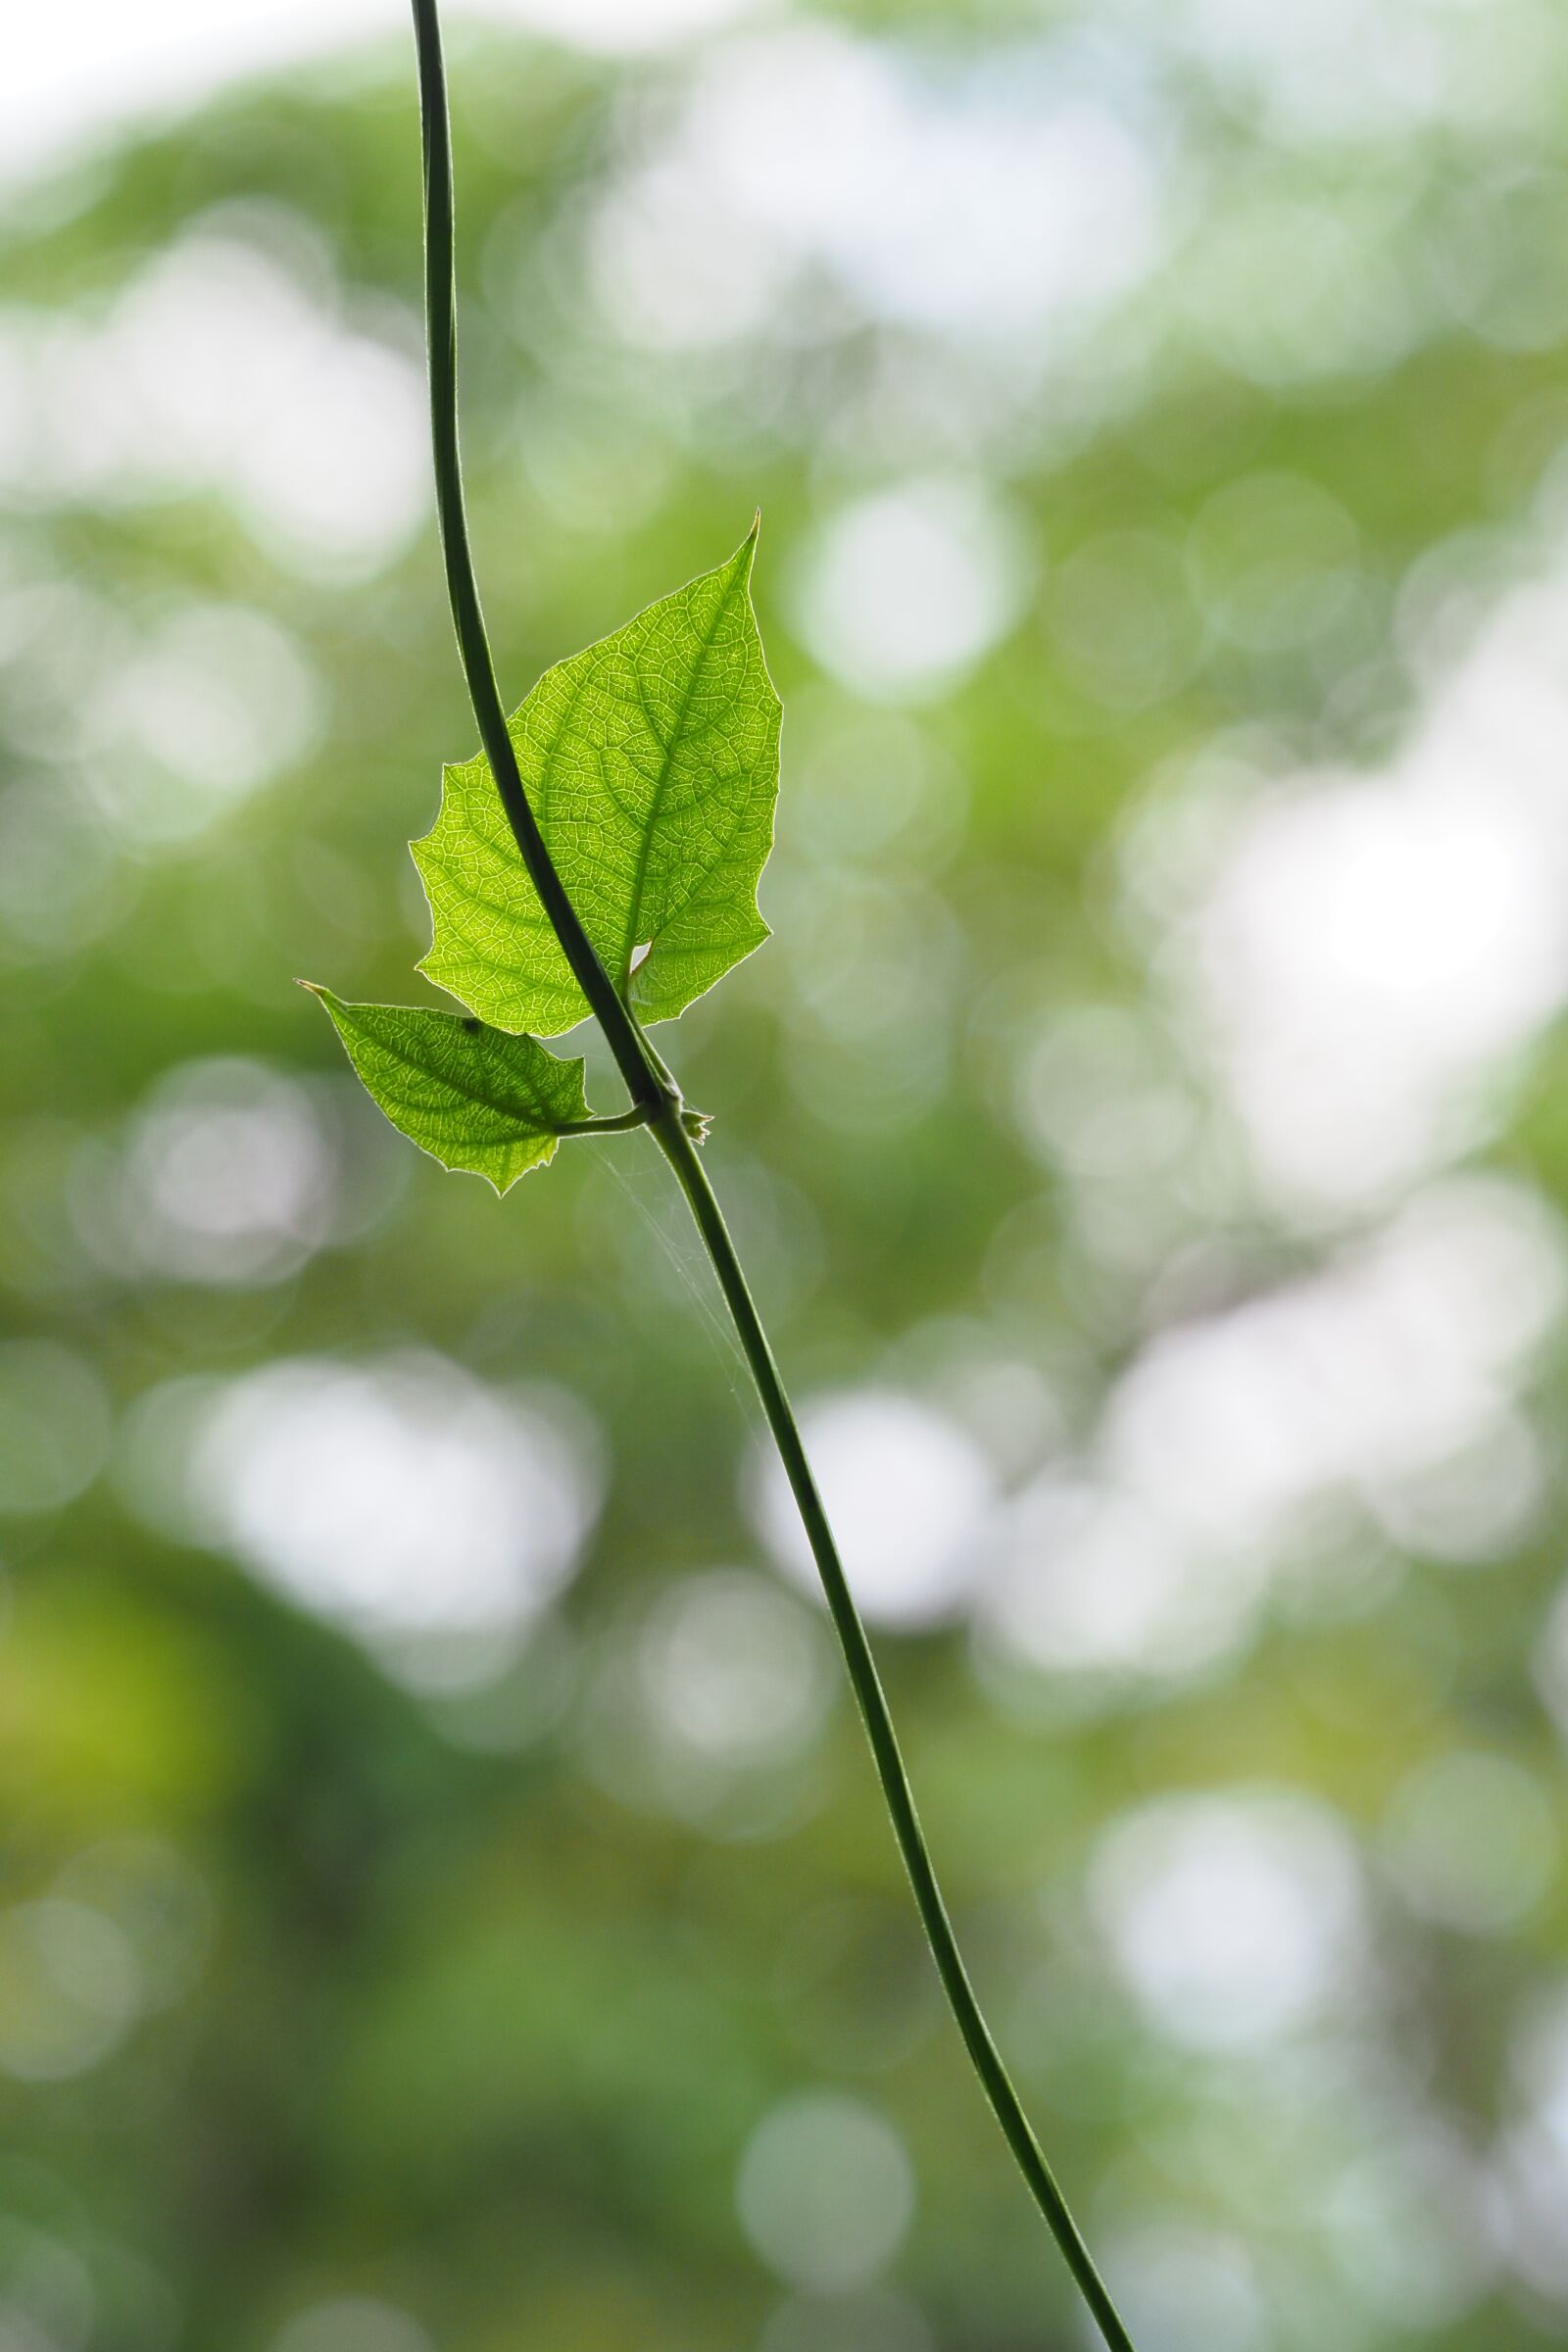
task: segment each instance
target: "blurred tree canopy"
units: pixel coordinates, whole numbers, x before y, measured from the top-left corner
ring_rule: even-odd
[[[1247,7],[1117,5],[783,12],[631,61],[469,32],[455,53],[466,446],[481,576],[507,693],[729,551],[762,507],[756,602],[787,715],[768,945],[659,1041],[716,1126],[708,1152],[822,1464],[976,1975],[1049,2148],[1148,2352],[1526,2351],[1568,2313],[1563,1365],[1568,837],[1568,21],[1543,0]],[[503,1203],[405,1148],[362,1102],[296,972],[356,998],[440,1002],[410,970],[429,934],[406,850],[472,738],[440,593],[423,445],[416,121],[400,43],[257,86],[11,194],[0,329],[1,1285],[0,2334],[32,2352],[1038,2352],[1080,2341],[1066,2287],[946,2030],[834,1658],[697,1257],[643,1141],[575,1146]]]

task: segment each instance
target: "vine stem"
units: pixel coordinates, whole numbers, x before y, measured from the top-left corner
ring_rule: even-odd
[[[450,604],[462,663],[482,744],[516,846],[572,971],[607,1039],[634,1104],[674,1108],[670,1087],[659,1074],[555,867],[522,785],[495,674],[472,559],[462,481],[458,418],[456,281],[450,117],[436,0],[414,0],[424,169],[425,292],[432,441],[439,525]]]
[[[863,1724],[899,1849],[946,1996],[978,2079],[1015,2161],[1110,2352],[1134,2352],[1134,2346],[1028,2121],[973,1989],[932,1863],[870,1642],[858,1613],[775,1357],[686,1118],[679,1087],[611,981],[555,867],[521,784],[490,653],[466,526],[459,446],[453,182],[449,114],[437,0],[414,0],[424,160],[425,268],[432,430],[438,514],[455,632],[479,732],[519,854],[632,1096],[633,1110],[598,1124],[606,1131],[646,1124],[679,1184],[720,1286],[810,1546]]]

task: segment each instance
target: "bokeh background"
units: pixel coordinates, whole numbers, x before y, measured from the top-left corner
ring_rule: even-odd
[[[467,437],[480,564],[510,692],[763,526],[757,599],[787,719],[770,944],[661,1041],[716,1125],[709,1152],[807,1419],[974,1968],[1011,2063],[1146,2352],[1519,2352],[1568,2339],[1567,1589],[1568,19],[1552,0],[1000,0],[829,8],[538,0],[454,26]],[[14,28],[0,342],[0,2338],[30,2352],[1076,2352],[1085,2329],[941,2013],[832,1648],[710,1289],[657,1157],[638,1137],[568,1150],[505,1201],[418,1157],[361,1099],[297,976],[414,1003],[426,921],[405,847],[471,740],[433,548],[422,404],[416,132],[408,30],[395,8],[56,9]]]

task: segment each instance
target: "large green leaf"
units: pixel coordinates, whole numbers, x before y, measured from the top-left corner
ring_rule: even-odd
[[[583,1060],[557,1058],[531,1038],[490,1028],[478,1019],[426,1009],[345,1003],[326,989],[307,984],[321,999],[366,1088],[393,1125],[449,1169],[480,1173],[502,1194],[525,1171],[552,1159],[560,1134],[587,1117]]]
[[[547,672],[509,722],[522,782],[553,859],[608,972],[639,1015],[650,1022],[674,1016],[767,937],[756,888],[771,846],[781,708],[766,669],[749,592],[756,529],[728,562],[650,607],[612,635]],[[520,859],[484,757],[445,768],[442,804],[434,828],[412,848],[432,912],[433,945],[418,968],[498,1028],[553,1035],[572,1026],[588,1010]]]

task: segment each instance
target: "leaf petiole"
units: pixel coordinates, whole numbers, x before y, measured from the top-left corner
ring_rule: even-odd
[[[564,1141],[580,1137],[628,1132],[654,1124],[661,1114],[657,1106],[647,1103],[636,1103],[622,1113],[577,1120],[557,1126],[555,1133]],[[705,1140],[709,1124],[709,1116],[682,1103],[679,1108],[679,1124],[692,1141],[699,1143]]]
[[[562,1140],[633,1131],[648,1124],[653,1114],[651,1104],[637,1103],[621,1113],[571,1121],[558,1127],[555,1131]]]

